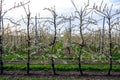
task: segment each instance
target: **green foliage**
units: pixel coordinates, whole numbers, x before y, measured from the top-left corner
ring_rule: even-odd
[[[114,46],[113,51],[113,60],[120,60],[120,47],[118,46]]]
[[[113,53],[113,60],[120,60],[120,53]]]
[[[71,46],[73,51],[75,52],[75,55],[77,58],[80,52],[80,46],[78,45],[73,44],[72,46]]]
[[[21,60],[25,61],[26,59],[26,54],[19,52],[17,53],[15,53],[3,54],[3,60],[14,61]]]
[[[49,58],[52,57],[56,58],[61,57],[65,56],[64,55],[63,52],[64,54],[63,49],[63,43],[61,41],[57,41],[53,46],[47,48],[45,52],[45,55],[49,57]],[[49,54],[48,55],[48,53],[49,53]]]
[[[54,44],[56,45],[53,45],[52,52],[53,54],[57,54],[55,53],[59,54],[63,52],[62,50],[63,46],[63,43],[60,41],[59,41]]]
[[[100,47],[93,45],[94,43],[89,46],[89,47],[92,52],[97,53],[99,50],[100,52]]]

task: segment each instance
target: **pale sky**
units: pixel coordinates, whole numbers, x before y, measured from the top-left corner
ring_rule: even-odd
[[[70,12],[74,12],[74,8],[71,2],[71,0],[30,0],[30,4],[28,5],[30,5],[30,9],[32,16],[34,16],[39,13],[40,13],[41,17],[48,16],[49,14],[49,12],[42,9],[47,8],[54,7],[55,5],[56,11],[57,13],[67,15],[72,13]],[[25,13],[23,7],[16,9],[11,11],[6,14],[6,16],[10,16],[16,18],[20,18],[20,17],[25,15]],[[5,10],[13,6],[21,1],[22,2],[26,2],[29,0],[4,0],[4,3],[3,10]],[[114,4],[115,9],[116,8],[119,8],[120,2],[120,0],[103,0],[105,3],[110,4],[108,5]],[[80,8],[82,7],[80,6],[84,4],[82,3],[89,1],[87,0],[73,0],[79,9]],[[92,5],[94,4],[92,3],[100,4],[102,0],[93,0],[89,0],[91,6]]]

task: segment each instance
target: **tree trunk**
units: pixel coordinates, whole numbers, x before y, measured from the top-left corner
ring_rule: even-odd
[[[67,46],[66,49],[67,49],[67,53],[70,54],[71,54],[71,51],[70,46]]]
[[[79,72],[82,77],[83,74],[81,66],[81,53],[78,58],[78,62]]]
[[[1,24],[2,20],[2,0],[0,2],[0,71],[1,69],[0,74],[3,74],[3,67],[2,54],[2,28]]]
[[[52,61],[51,66],[52,66],[53,74],[56,75],[56,72],[54,62],[53,57],[51,57],[51,63]]]
[[[56,26],[57,28],[56,23],[56,16],[54,12],[54,27],[55,31],[54,35],[53,46],[56,42],[56,38],[57,32]]]
[[[2,54],[2,36],[0,36],[0,71],[1,69],[0,74],[3,74],[3,67]]]
[[[51,44],[49,45],[52,46],[52,52],[56,43],[57,30],[56,20],[56,16],[57,16],[55,12],[52,13],[54,13],[53,18],[54,16],[54,22],[53,20],[54,25],[53,23],[55,31],[54,32],[54,38]],[[52,65],[53,74],[56,75],[54,63],[53,57],[51,57],[52,64],[51,67]],[[54,52],[54,54],[55,54],[55,53]]]
[[[23,35],[21,33],[20,40],[20,49],[22,52],[23,48],[22,50],[23,46]]]
[[[28,20],[27,25],[27,32],[28,44],[28,51],[27,58],[28,56],[27,68],[27,74],[29,74],[30,66],[30,39],[29,30],[30,18],[30,12],[27,16]]]
[[[108,21],[109,25],[108,23],[109,27],[109,51],[110,49],[109,53],[110,55],[109,62],[109,68],[108,75],[110,76],[111,75],[112,65],[112,42],[111,33],[111,29],[110,18],[108,19],[109,23]]]
[[[84,45],[84,39],[82,30],[83,22],[82,18],[82,14],[81,13],[80,20],[80,27],[79,25],[81,39],[82,39],[82,42],[80,46],[80,51],[78,59],[78,63],[80,75],[84,75],[83,74],[81,66],[81,59],[82,49]]]

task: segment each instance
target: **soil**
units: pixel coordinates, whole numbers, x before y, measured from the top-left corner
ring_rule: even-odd
[[[23,78],[21,77],[28,78],[39,78],[43,77],[48,78],[53,78],[57,80],[66,80],[66,78],[69,78],[67,80],[69,79],[72,80],[120,80],[120,72],[113,72],[112,71],[111,76],[107,76],[107,74],[106,76],[107,72],[95,71],[84,71],[84,75],[83,76],[79,75],[79,72],[75,71],[57,71],[57,74],[55,75],[54,76],[51,70],[49,71],[41,71],[43,70],[39,71],[32,71],[34,70],[30,71],[30,72],[29,76],[24,69],[23,71],[21,70],[15,70],[13,71],[3,71],[5,72],[1,75],[0,76],[0,77],[5,78],[10,78],[10,77],[14,78],[18,77],[16,78]]]

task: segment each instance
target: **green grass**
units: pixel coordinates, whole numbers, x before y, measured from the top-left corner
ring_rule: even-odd
[[[35,77],[31,78],[18,78],[20,77],[16,78],[18,77],[14,78],[12,77],[6,78],[2,77],[4,78],[0,78],[0,80],[57,80],[57,79],[53,77],[49,78],[44,77],[38,78],[33,78]],[[71,80],[70,77],[69,80]],[[69,79],[64,79],[67,80]]]
[[[94,71],[92,70],[97,71],[107,71],[109,69],[109,65],[99,65],[95,64],[91,65],[87,64],[88,65],[82,65],[82,69],[85,70]],[[71,65],[66,64],[64,65],[58,64],[56,65],[55,66],[56,70],[61,71],[78,71],[78,65],[74,65],[70,64]],[[7,70],[26,70],[26,67],[28,66],[24,65],[16,65],[6,64],[5,66],[4,64],[4,69]],[[30,65],[30,69],[33,70],[43,70],[47,71],[48,70],[52,70],[52,68],[50,64],[46,64],[48,65]],[[113,65],[112,71],[120,71],[120,65]]]
[[[0,80],[120,80],[120,78],[112,77],[104,77],[106,76],[100,77],[95,76],[93,77],[94,76],[90,77],[92,76],[85,77],[87,76],[84,76],[80,77],[82,76],[78,77],[69,77],[71,76],[67,77],[54,77],[50,76],[52,77],[38,77],[40,78],[32,77],[1,77]]]
[[[16,53],[14,54],[15,53],[9,54],[3,54],[3,61],[8,61],[10,62],[15,61],[19,61],[23,62],[27,60],[27,55],[26,53],[28,52],[24,51],[22,52],[17,52],[17,55]],[[90,70],[103,71],[107,71],[109,69],[109,65],[107,64],[99,64],[98,62],[94,62],[92,66],[91,63],[92,65],[92,62],[89,64],[83,64],[82,67],[83,70]],[[59,64],[55,65],[56,70],[63,71],[70,71],[68,70],[74,71],[78,71],[78,65],[74,65],[67,63],[69,64],[65,64],[63,65]],[[25,64],[23,65],[6,64],[4,64],[4,69],[9,70],[26,70],[26,66],[27,67]],[[50,64],[46,65],[30,65],[30,69],[33,70],[43,70],[48,71],[46,70],[51,70],[52,68]],[[41,56],[32,56],[30,60],[32,61],[36,60],[39,61],[46,60],[50,60],[48,59],[43,59],[43,57]],[[115,71],[120,71],[120,65],[113,65],[113,66],[112,70]],[[120,54],[119,54],[115,53],[117,54],[113,54],[113,60],[120,60]],[[61,60],[76,60],[78,59],[74,59],[69,56],[66,56],[68,57]],[[87,54],[86,54],[83,56],[88,55],[89,58],[91,56]],[[94,61],[94,60],[89,59],[92,61]],[[86,57],[84,58],[88,60]],[[103,62],[104,62],[104,61],[102,58]],[[95,57],[97,56],[92,56]]]
[[[60,78],[52,77],[42,77],[38,78],[34,77],[30,78],[32,77],[21,77],[23,78],[19,77],[1,77],[0,80],[61,80],[59,79],[64,80],[83,80],[83,79],[72,77],[64,77]]]

